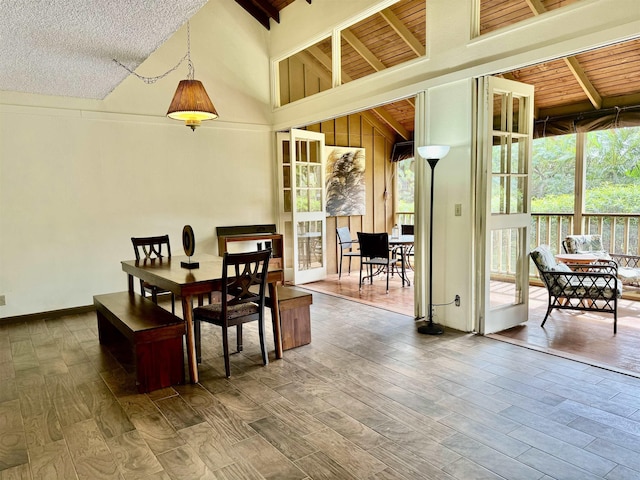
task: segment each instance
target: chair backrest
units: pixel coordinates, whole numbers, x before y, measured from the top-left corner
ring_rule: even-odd
[[[402,224],[401,227],[401,234],[404,235],[414,235],[414,225],[408,225]]]
[[[170,258],[171,254],[170,244],[168,235],[161,235],[163,236],[143,237],[131,237],[131,239],[134,249],[136,259],[138,262],[142,258],[146,260],[149,259],[161,258],[165,257]],[[163,254],[163,247],[165,248],[166,254]]]
[[[563,246],[567,253],[573,254],[578,253],[604,253],[601,235],[597,234],[592,234],[590,235],[568,235],[563,242]]]
[[[389,238],[387,232],[379,233],[371,233],[357,232],[360,248],[361,257],[372,258],[389,258],[390,251],[389,248]]]
[[[339,227],[335,229],[337,234],[339,244],[342,250],[348,249],[352,248],[353,244],[353,240],[351,236],[350,231],[348,227]]]
[[[554,255],[551,251],[548,245],[541,245],[531,251],[530,255],[536,266],[541,273],[555,270],[559,264],[557,262]]]
[[[252,252],[234,253],[225,252],[223,260],[222,314],[226,315],[227,307],[249,303],[258,304],[261,310],[264,308],[269,260],[271,256],[271,248]],[[237,315],[242,315],[242,310],[236,308]]]
[[[552,285],[565,282],[567,278],[563,277],[559,280],[553,280],[552,275],[548,275],[549,272],[562,272],[571,273],[571,269],[565,264],[557,262],[555,256],[550,249],[548,245],[540,245],[529,253],[540,274],[540,276],[548,289]]]

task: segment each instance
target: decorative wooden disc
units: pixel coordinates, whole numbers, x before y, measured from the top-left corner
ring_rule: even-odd
[[[190,257],[194,254],[195,248],[195,239],[192,227],[189,225],[184,225],[182,236],[183,246],[186,255]]]

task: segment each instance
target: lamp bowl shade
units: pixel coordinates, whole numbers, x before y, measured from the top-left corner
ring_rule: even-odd
[[[441,159],[445,157],[448,153],[450,149],[450,146],[442,145],[431,145],[427,146],[422,146],[417,148],[418,152],[420,156],[426,159]]]
[[[215,119],[218,115],[202,83],[197,80],[184,80],[180,81],[166,115],[170,118],[183,121],[193,130],[200,125],[201,121]]]

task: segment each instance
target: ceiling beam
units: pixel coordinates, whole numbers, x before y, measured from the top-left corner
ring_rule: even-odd
[[[588,78],[583,68],[574,55],[563,59],[566,65],[595,109],[599,109],[602,108],[602,98],[598,91]],[[525,0],[530,9],[536,16],[543,13],[547,10],[540,0]]]
[[[254,4],[264,12],[268,17],[273,19],[278,23],[280,23],[279,10],[272,5],[268,0],[251,0]]]
[[[588,78],[584,70],[577,59],[574,57],[568,57],[563,60],[570,70],[582,89],[589,99],[594,108],[598,109],[602,108],[602,97]]]
[[[355,51],[361,56],[377,71],[386,69],[386,67],[375,55],[375,54],[358,39],[355,34],[348,29],[345,29],[342,31],[342,35],[346,42],[350,44]]]
[[[546,10],[544,6],[540,0],[525,0],[527,4],[531,10],[536,16],[541,14],[545,12]]]
[[[410,133],[383,107],[382,107],[372,109],[380,117],[382,121],[395,131],[405,140],[411,139]]]
[[[259,8],[250,0],[235,0],[241,6],[250,14],[262,25],[268,30],[270,30],[270,26],[269,17],[263,10]]]
[[[391,10],[389,7],[379,12],[380,14],[385,20],[400,37],[414,52],[418,56],[424,56],[426,52],[425,46],[420,42],[402,22]]]

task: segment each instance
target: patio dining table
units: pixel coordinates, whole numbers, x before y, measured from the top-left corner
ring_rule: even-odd
[[[400,235],[396,237],[389,236],[389,244],[391,248],[399,252],[403,263],[405,267],[412,268],[410,264],[408,259],[409,255],[408,254],[413,246],[414,244],[414,235],[404,234],[406,235]],[[406,281],[408,286],[411,285],[410,281],[406,274],[406,269],[403,268],[399,274],[402,278],[403,281]]]

